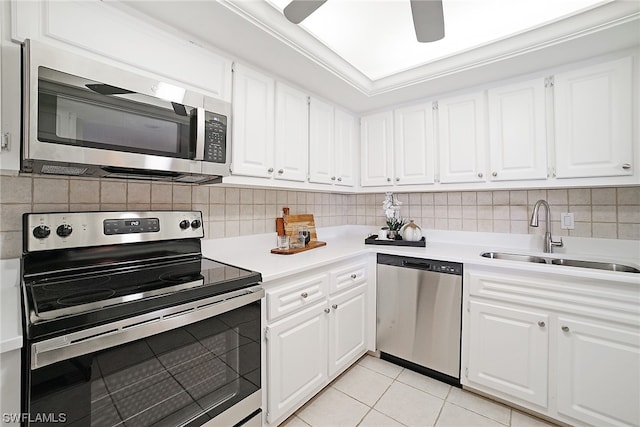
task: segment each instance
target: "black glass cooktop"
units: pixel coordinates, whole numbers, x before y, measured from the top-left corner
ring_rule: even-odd
[[[71,270],[54,274],[38,275],[34,278],[25,278],[25,289],[30,307],[31,330],[38,331],[36,335],[74,328],[91,326],[120,318],[186,302],[237,290],[253,285],[261,280],[260,274],[198,256],[191,256],[183,259],[156,261],[106,268]]]

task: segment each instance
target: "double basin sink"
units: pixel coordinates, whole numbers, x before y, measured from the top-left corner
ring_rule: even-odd
[[[603,262],[597,262],[571,259],[557,258],[548,258],[544,257],[520,254],[516,254],[497,252],[484,252],[480,255],[486,258],[535,263],[559,265],[595,269],[611,271],[616,271],[634,273],[640,273],[640,270],[634,267],[622,264]]]

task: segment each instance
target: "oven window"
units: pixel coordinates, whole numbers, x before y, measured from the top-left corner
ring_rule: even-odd
[[[29,410],[31,425],[44,425],[36,417],[62,413],[68,426],[160,426],[201,425],[260,389],[260,301],[214,317],[109,349],[63,361],[31,371],[30,404]]]
[[[39,141],[106,149],[187,158],[192,154],[190,127],[193,108],[177,103],[80,78],[75,76],[46,68],[40,66],[38,85],[38,137]]]

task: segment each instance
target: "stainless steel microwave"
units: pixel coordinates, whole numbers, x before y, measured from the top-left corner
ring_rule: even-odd
[[[197,183],[219,182],[230,171],[230,104],[187,89],[181,86],[128,71],[32,40],[26,40],[23,47],[23,84],[24,126],[22,171],[46,174],[143,179]]]

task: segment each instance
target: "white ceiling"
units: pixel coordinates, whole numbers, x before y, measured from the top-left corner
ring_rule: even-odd
[[[560,66],[617,50],[640,47],[640,0],[443,0],[446,36],[440,48],[416,43],[407,0],[329,0],[302,23],[311,27],[311,18],[327,19],[323,30],[313,28],[327,41],[321,41],[301,26],[290,23],[273,3],[262,0],[105,0],[129,13],[137,15],[192,41],[219,51],[237,61],[260,68],[357,113],[362,113],[486,83]],[[380,30],[369,36],[359,27],[366,18],[380,16],[381,12],[369,13],[381,5],[403,8],[406,22],[390,33],[413,37],[407,42],[396,40],[395,36],[383,36]],[[507,25],[497,32],[495,24],[479,25],[474,31],[467,15],[467,24],[454,23],[455,7],[470,4],[471,16],[479,18],[478,4],[488,4],[500,10],[491,14]],[[365,12],[358,11],[357,25],[332,7],[351,7],[365,7]],[[531,8],[539,3],[546,6],[534,14]],[[581,12],[569,17],[571,7],[578,7]],[[550,19],[550,23],[542,25],[534,23]],[[521,5],[513,10],[507,3]],[[470,19],[478,25],[483,19]],[[338,46],[327,47],[337,40]],[[268,0],[282,2],[286,5],[288,0]]]
[[[430,43],[419,43],[416,39],[409,0],[328,0],[299,25],[373,81],[411,69],[416,67],[533,29],[611,1],[594,0],[443,0],[443,10],[445,22],[445,39]],[[267,0],[281,12],[292,0]]]

